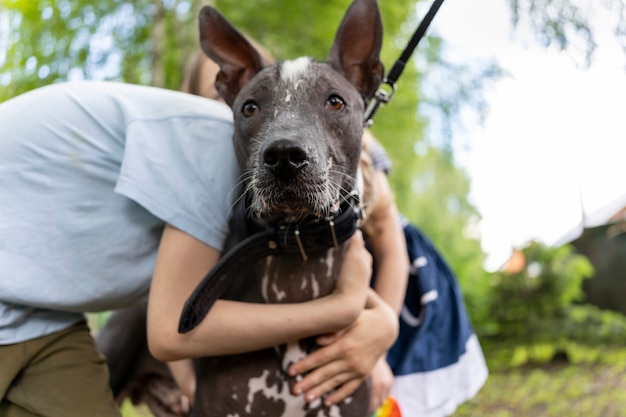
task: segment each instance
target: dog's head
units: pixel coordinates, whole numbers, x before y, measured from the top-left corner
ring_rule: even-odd
[[[214,9],[205,6],[200,13],[200,34],[202,50],[221,67],[216,79],[217,90],[233,110],[235,122],[234,146],[246,180],[246,192],[250,198],[251,209],[256,216],[267,221],[281,219],[293,221],[309,215],[327,217],[337,210],[342,199],[354,186],[360,154],[365,102],[374,92],[382,80],[384,72],[379,56],[382,39],[382,25],[376,0],[354,0],[340,25],[326,63],[316,62],[309,58],[300,58],[267,67],[256,49]]]

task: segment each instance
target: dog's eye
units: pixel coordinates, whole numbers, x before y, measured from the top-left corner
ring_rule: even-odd
[[[326,101],[325,105],[325,109],[327,110],[334,111],[338,111],[342,110],[345,106],[345,103],[342,98],[336,95],[331,95]]]
[[[246,102],[245,102],[242,108],[242,112],[245,117],[250,117],[254,116],[258,113],[260,109],[257,103],[253,101],[248,101]]]

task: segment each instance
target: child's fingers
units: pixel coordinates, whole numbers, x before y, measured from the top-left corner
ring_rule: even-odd
[[[332,361],[314,369],[298,382],[294,385],[293,389],[295,393],[307,392],[314,388],[314,387],[323,385],[326,381],[330,381],[337,378],[341,374],[347,372],[345,365],[343,365],[338,361]]]
[[[340,353],[333,343],[316,350],[297,362],[293,364],[289,367],[289,374],[292,376],[305,374],[312,371],[317,370],[321,367],[340,358]]]
[[[342,401],[346,398],[354,393],[364,380],[364,378],[356,378],[348,381],[342,385],[335,391],[328,395],[324,400],[324,404],[328,406],[333,404],[337,404]]]
[[[321,335],[316,338],[316,342],[319,346],[324,347],[325,347],[337,341],[346,331],[342,331],[331,333],[329,333]]]
[[[336,335],[334,334],[327,334],[319,336],[316,339],[316,343],[320,346],[326,346],[332,343],[336,340]]]
[[[339,373],[333,375],[333,377],[326,379],[321,380],[321,383],[305,391],[305,398],[307,402],[311,402],[319,398],[323,398],[327,394],[338,388],[338,387],[354,378],[351,374],[347,373]]]

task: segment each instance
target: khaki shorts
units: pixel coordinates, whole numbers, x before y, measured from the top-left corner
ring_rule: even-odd
[[[11,345],[0,345],[0,417],[31,417],[35,416],[54,417],[121,417],[120,411],[114,401],[109,384],[109,373],[104,357],[96,351],[94,342],[85,323],[81,323],[62,331],[43,337]]]

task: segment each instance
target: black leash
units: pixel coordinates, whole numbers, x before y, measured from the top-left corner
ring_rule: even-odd
[[[420,41],[424,36],[435,15],[438,11],[444,0],[435,0],[413,35],[400,57],[396,61],[386,77],[383,81],[380,87],[370,99],[365,114],[365,126],[371,126],[373,122],[373,118],[381,106],[389,102],[395,93],[396,89],[396,83],[403,71],[409,59]]]

